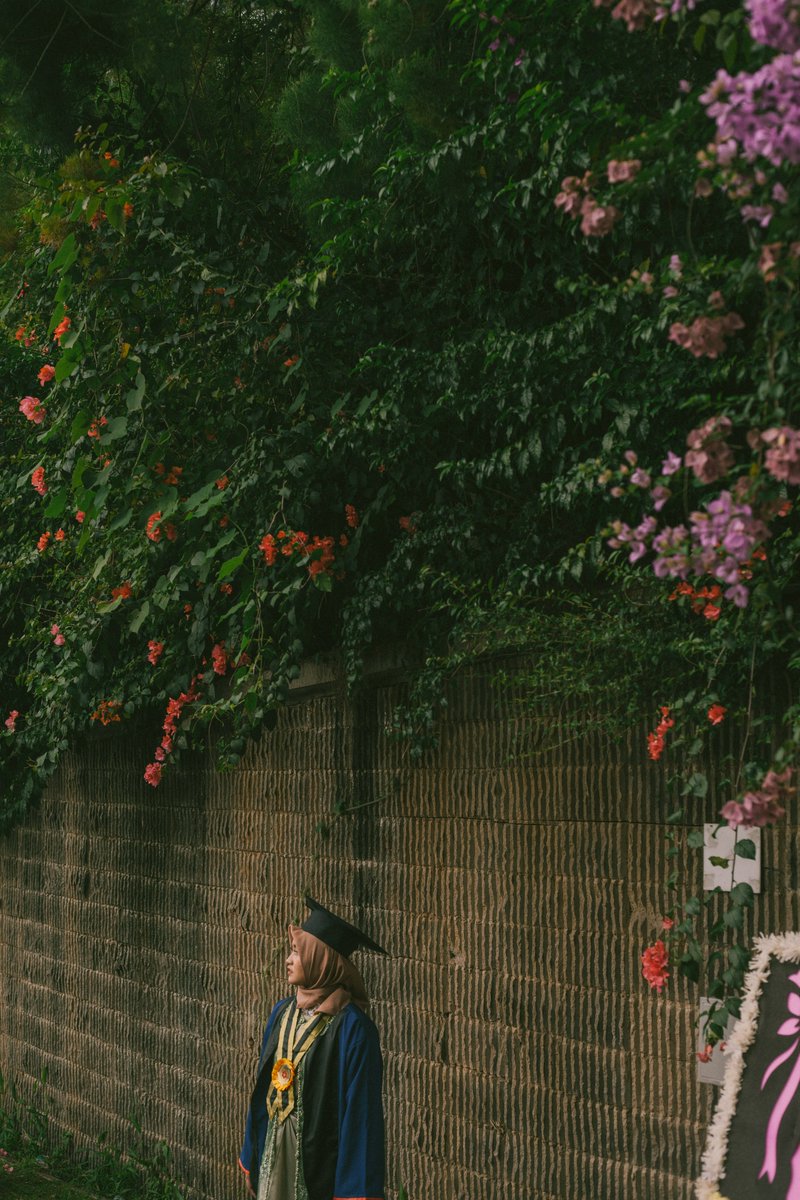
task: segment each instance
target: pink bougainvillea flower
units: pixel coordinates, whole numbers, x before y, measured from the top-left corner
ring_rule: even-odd
[[[613,228],[615,224],[622,214],[614,205],[601,205],[591,196],[586,196],[582,202],[580,211],[581,215],[581,231],[585,236],[596,237],[606,236]]]
[[[787,768],[780,774],[771,770],[765,776],[759,789],[745,794],[741,801],[731,800],[724,805],[720,814],[727,822],[730,827],[735,829],[741,826],[748,828],[772,825],[785,816],[785,803],[797,791],[792,782],[793,768]]]
[[[608,179],[610,183],[628,182],[634,179],[640,170],[642,165],[640,160],[634,159],[632,160],[612,160],[608,162],[607,169]]]
[[[41,424],[46,416],[46,411],[39,399],[31,396],[25,396],[20,402],[19,409],[25,416],[30,421],[36,424]]]
[[[664,476],[670,476],[678,471],[682,464],[682,459],[671,451],[669,451],[666,458],[662,461],[661,474]]]
[[[710,706],[707,714],[708,718],[712,725],[720,725],[724,720],[727,712],[727,708],[721,704],[715,703]]]
[[[147,783],[156,788],[161,782],[163,770],[163,766],[161,762],[154,762],[147,765],[144,772],[144,778]]]
[[[20,714],[18,710],[11,710],[5,721],[5,726],[10,732],[14,732],[16,727],[16,722]]]

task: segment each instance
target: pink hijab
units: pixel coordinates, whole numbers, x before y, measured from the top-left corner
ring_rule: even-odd
[[[347,959],[312,934],[295,926],[289,925],[289,938],[297,947],[306,983],[297,988],[296,998],[298,1007],[302,1009],[316,1008],[318,1012],[334,1015],[343,1009],[351,1001],[367,1012],[368,1000],[363,981],[356,967]]]

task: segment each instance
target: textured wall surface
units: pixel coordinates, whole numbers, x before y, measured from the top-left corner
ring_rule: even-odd
[[[441,746],[417,766],[382,731],[401,686],[390,671],[375,675],[356,702],[344,700],[331,673],[309,668],[274,731],[252,747],[238,772],[221,776],[202,755],[192,756],[155,791],[141,777],[157,736],[92,737],[65,762],[38,811],[0,843],[0,1065],[25,1088],[47,1068],[54,1119],[89,1141],[102,1131],[121,1146],[130,1141],[129,1116],[140,1122],[146,1138],[167,1140],[179,1175],[206,1200],[243,1196],[235,1161],[264,1015],[282,993],[286,924],[301,917],[304,888],[361,926],[392,952],[361,959],[385,1051],[390,1196],[402,1182],[415,1200],[686,1200],[697,1164],[714,1091],[694,1080],[695,995],[672,983],[662,998],[650,995],[639,974],[639,955],[658,927],[663,904],[665,771],[645,758],[641,728],[626,742],[572,730],[560,715],[536,716],[489,687],[489,668],[479,666],[455,679],[441,728]],[[763,931],[790,927],[797,895],[797,840],[766,836],[765,897],[754,920]],[[321,820],[331,825],[326,839],[315,830]],[[332,819],[337,801],[352,811]]]

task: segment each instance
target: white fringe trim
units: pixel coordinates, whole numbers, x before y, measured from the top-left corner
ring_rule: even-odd
[[[724,1200],[718,1189],[718,1182],[723,1178],[730,1126],[735,1112],[744,1068],[744,1056],[755,1037],[759,1015],[759,1003],[763,987],[770,974],[772,958],[785,962],[800,962],[800,934],[791,932],[766,936],[761,935],[754,939],[755,956],[745,981],[740,1017],[727,1041],[725,1077],[716,1110],[708,1132],[702,1163],[701,1175],[695,1184],[695,1200]]]

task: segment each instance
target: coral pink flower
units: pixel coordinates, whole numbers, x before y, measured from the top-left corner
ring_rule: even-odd
[[[46,494],[48,490],[45,480],[45,474],[43,466],[38,466],[33,472],[31,476],[31,483],[35,490],[42,496]]]
[[[646,948],[642,956],[642,973],[649,985],[660,993],[670,975],[668,970],[669,962],[669,956],[664,942],[659,939],[653,945]]]
[[[275,563],[278,553],[277,543],[273,535],[267,533],[259,544],[259,549],[263,552],[266,564],[271,566]]]
[[[36,424],[41,424],[46,416],[46,411],[39,399],[31,396],[25,396],[20,402],[19,409],[25,416],[30,421]]]
[[[150,515],[147,521],[146,528],[146,535],[148,539],[154,542],[160,541],[161,537],[161,531],[159,524],[162,515],[161,511],[156,511]]]
[[[40,554],[42,553],[48,548],[52,535],[50,531],[45,531],[39,538],[37,542],[37,548]]]
[[[111,594],[113,599],[126,599],[131,597],[132,593],[131,581],[126,581],[122,584],[113,588]]]
[[[214,672],[219,675],[223,675],[227,672],[228,660],[224,642],[215,644],[212,648],[211,654]]]
[[[723,722],[727,712],[727,708],[719,704],[712,704],[708,710],[707,716],[712,725],[717,725]]]
[[[53,338],[60,343],[61,338],[67,333],[71,325],[71,319],[67,316],[65,316],[55,329],[53,333]]]
[[[153,640],[148,641],[148,661],[154,666],[156,665],[164,649],[164,643]]]
[[[5,721],[6,728],[11,732],[15,732],[16,721],[20,714],[18,710],[11,710]]]
[[[45,364],[38,373],[38,381],[43,385],[52,380],[55,374],[55,368],[49,364]]]
[[[144,772],[144,778],[151,786],[156,787],[160,784],[163,771],[163,766],[161,762],[154,762],[147,765]]]
[[[81,524],[85,521],[85,512],[78,510],[75,515],[76,521]]]

